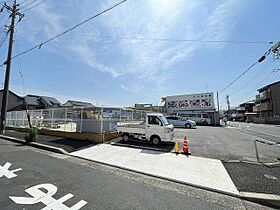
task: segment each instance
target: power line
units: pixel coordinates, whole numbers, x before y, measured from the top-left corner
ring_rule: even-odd
[[[26,9],[22,11],[25,12],[26,12],[38,6],[47,1],[48,0],[42,0],[42,1],[36,4],[31,7],[30,7]]]
[[[0,44],[0,48],[4,45],[8,37],[8,33],[6,33],[4,38],[2,42]]]
[[[12,57],[11,60],[18,57],[23,55],[31,51],[36,49],[37,48],[41,49],[42,46],[58,38],[71,31],[95,18],[105,13],[122,4],[126,2],[128,0],[123,0],[106,9],[98,13],[93,16],[92,16],[70,28],[62,32],[47,40],[36,45],[35,46],[28,49]],[[4,62],[4,63],[0,65],[0,67],[4,65],[7,61]]]
[[[236,78],[231,82],[224,88],[219,92],[221,93],[227,89],[228,88],[234,83],[238,80],[252,68],[259,62],[256,62],[254,63],[243,72]]]
[[[117,36],[111,37],[113,36],[106,36],[88,35],[82,35],[76,34],[76,36],[82,36],[92,38],[108,39],[112,40],[116,39],[121,40],[131,40],[150,41],[159,41],[178,42],[193,42],[212,43],[224,43],[243,44],[272,44],[275,42],[271,41],[243,41],[225,40],[208,40],[190,39],[182,39],[164,38],[158,38],[140,37],[133,37]]]
[[[34,0],[24,5],[20,8],[18,9],[22,10],[24,8],[29,6],[30,5],[31,5],[37,1],[39,0]],[[23,3],[19,3],[21,4],[27,2],[25,1],[21,2]]]
[[[272,53],[275,59],[280,59],[280,41],[279,41],[276,43],[265,52],[263,56],[262,56],[254,63],[248,68],[243,72],[236,78],[223,89],[219,92],[221,93],[231,86],[234,83],[238,80],[252,68],[258,63],[260,63],[266,59],[266,55],[267,56]]]
[[[229,94],[231,97],[237,95],[235,94],[240,95],[240,93],[238,93],[242,90],[244,90],[244,88],[248,86],[251,82],[255,81],[258,76],[262,73],[262,71],[258,71],[257,74],[253,75],[255,76],[253,77],[248,81],[248,79],[245,84],[246,85],[244,85],[238,89],[235,89],[233,93]],[[271,69],[270,68],[273,63],[274,62],[271,62],[268,67],[267,69]]]

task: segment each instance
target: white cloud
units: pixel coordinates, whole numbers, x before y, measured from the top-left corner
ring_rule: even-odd
[[[107,73],[117,80],[124,76],[130,76],[131,80],[125,86],[121,81],[119,85],[122,89],[129,92],[140,92],[144,90],[147,83],[153,84],[159,95],[164,94],[166,83],[173,78],[176,73],[174,66],[192,56],[201,49],[206,47],[217,48],[223,47],[224,44],[209,44],[193,42],[180,43],[155,41],[148,41],[114,40],[113,44],[107,41],[80,36],[74,34],[83,33],[89,35],[96,35],[118,37],[118,36],[131,37],[164,38],[176,38],[212,40],[224,40],[229,38],[234,25],[234,16],[237,12],[241,1],[221,1],[217,3],[213,10],[210,11],[208,3],[194,0],[148,0],[144,1],[129,1],[98,18],[94,23],[90,22],[84,27],[72,32],[73,35],[66,35],[53,44],[46,46],[48,50],[64,56],[68,55],[89,66],[95,71],[99,71]],[[77,15],[71,15],[71,8],[57,12],[54,5],[46,2],[34,12],[38,17],[30,22],[25,32],[29,33],[33,40],[40,41],[37,32],[32,33],[32,28],[42,28],[43,32],[46,37],[50,37],[94,13],[90,2],[83,2]],[[96,7],[106,8],[112,5],[112,1],[108,1]],[[198,21],[199,10],[207,12],[201,14]],[[79,5],[80,1],[73,4],[73,8]]]

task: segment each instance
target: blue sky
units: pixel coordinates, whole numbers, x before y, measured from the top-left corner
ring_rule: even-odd
[[[158,104],[161,96],[179,94],[196,93],[209,91],[214,92],[219,91],[259,58],[271,45],[267,43],[249,44],[221,43],[190,42],[148,41],[129,39],[120,39],[118,37],[164,39],[222,40],[274,42],[280,40],[280,28],[276,26],[279,15],[280,1],[276,0],[206,0],[129,0],[120,6],[39,49],[13,60],[11,79],[11,90],[21,95],[30,94],[37,94],[53,96],[63,102],[69,99],[86,100],[98,105],[108,105],[127,106],[136,103],[151,103]],[[26,12],[24,20],[17,25],[14,48],[14,55],[51,37],[117,2],[110,0],[106,1],[96,0],[48,0],[42,4]],[[255,97],[257,88],[280,79],[280,72],[271,72],[276,68],[280,68],[279,61],[273,62],[272,57],[268,57],[263,63],[259,64],[230,88],[220,95],[221,106],[225,109],[225,95],[229,93],[232,106]],[[0,48],[0,60],[5,61],[7,41],[4,46]],[[0,26],[4,24],[7,14],[1,13]],[[1,82],[4,78],[3,66],[0,73]],[[4,32],[2,26],[0,40],[3,40]]]

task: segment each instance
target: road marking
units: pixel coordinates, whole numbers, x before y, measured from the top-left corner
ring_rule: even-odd
[[[20,168],[12,170],[9,170],[9,169],[12,164],[8,162],[6,162],[4,166],[1,166],[0,164],[0,178],[4,176],[9,179],[11,179],[17,176],[18,175],[14,173],[22,170],[21,168]]]
[[[278,178],[274,176],[266,174],[264,174],[265,177],[269,179],[277,180]]]
[[[55,185],[46,183],[47,184],[42,184],[36,185],[25,190],[25,191],[33,197],[19,197],[9,196],[9,198],[18,204],[30,205],[40,203],[40,202],[46,205],[42,210],[76,210],[80,209],[87,204],[87,201],[81,200],[73,206],[72,207],[68,207],[64,204],[62,203],[68,200],[74,196],[73,194],[69,193],[66,195],[57,200],[52,197],[57,191],[58,189]],[[44,189],[47,193],[44,192],[40,189]]]

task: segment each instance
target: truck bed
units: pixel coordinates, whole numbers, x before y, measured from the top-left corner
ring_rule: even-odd
[[[129,133],[145,134],[145,125],[143,124],[125,124],[127,125],[118,126],[117,129],[118,132]]]

